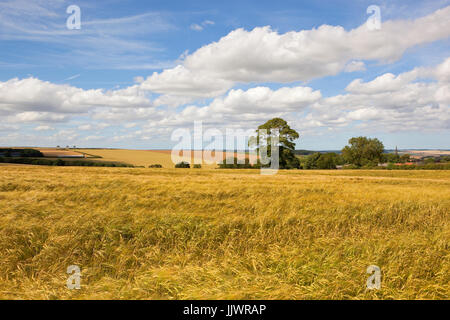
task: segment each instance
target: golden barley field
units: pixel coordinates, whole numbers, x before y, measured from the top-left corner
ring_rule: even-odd
[[[301,171],[282,171],[272,176],[263,176],[256,170],[102,168],[21,166],[1,166],[0,174],[0,298],[8,299],[446,299],[450,297],[450,171]],[[371,264],[382,268],[381,290],[366,290],[366,269]],[[78,265],[81,269],[81,290],[69,290],[66,286],[68,265]]]
[[[164,150],[159,151],[157,150],[137,150],[115,149],[78,149],[79,152],[102,157],[102,158],[98,160],[108,161],[112,161],[121,162],[138,166],[143,166],[147,167],[152,164],[160,164],[166,168],[173,168],[174,164],[171,159],[171,155],[170,152],[164,152]]]
[[[194,152],[186,151],[185,156],[177,151],[179,155],[175,157],[173,162],[171,155],[172,150],[139,150],[117,149],[77,149],[77,152],[101,157],[100,161],[107,161],[120,162],[130,164],[137,166],[143,166],[147,167],[152,164],[160,164],[165,168],[174,168],[175,164],[182,161],[186,161],[193,164],[195,159],[197,163],[202,163],[202,168],[214,169],[218,164],[209,164],[201,160],[203,156],[195,157]],[[221,156],[217,155],[222,159],[226,159],[226,152],[218,152]],[[238,153],[233,153],[236,158]],[[211,156],[215,156],[214,151]],[[205,153],[204,157],[206,157]]]

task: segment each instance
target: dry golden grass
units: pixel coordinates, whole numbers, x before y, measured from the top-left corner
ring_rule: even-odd
[[[207,170],[169,169],[90,168],[10,166],[0,168],[0,297],[16,299],[162,299],[448,299],[450,295],[450,213],[450,171],[281,171],[275,176],[261,176],[257,170]],[[366,267],[372,264],[378,265],[382,272],[382,289],[377,291],[366,291]],[[66,267],[78,264],[82,270],[81,290],[66,289]]]
[[[88,153],[94,155],[101,156],[103,161],[112,161],[125,163],[130,164],[137,166],[143,166],[147,167],[152,164],[161,164],[165,168],[174,168],[175,165],[172,161],[170,151],[165,153],[165,150],[138,150],[116,149],[80,149],[77,151]],[[184,160],[180,158],[178,162]]]
[[[138,166],[143,166],[147,167],[152,164],[160,164],[165,168],[174,168],[175,164],[181,161],[186,161],[192,164],[194,163],[194,153],[193,151],[189,157],[189,151],[185,151],[188,158],[183,158],[181,153],[179,157],[175,157],[175,163],[172,161],[171,154],[172,150],[138,150],[116,149],[77,149],[78,152],[101,156],[103,161],[110,161],[126,163]],[[202,164],[202,168],[212,169],[218,166],[215,164],[209,164],[203,161]],[[226,159],[226,153],[219,152],[222,159]],[[201,156],[195,158],[200,160]],[[238,156],[236,152],[234,156]],[[212,156],[215,156],[214,151]]]
[[[77,151],[88,154],[92,155],[96,155],[102,157],[101,161],[109,161],[120,162],[130,164],[137,166],[143,166],[147,167],[152,164],[160,164],[166,168],[173,168],[174,164],[172,163],[170,154],[161,153],[155,150],[137,150],[115,149],[78,149]]]
[[[56,148],[36,148],[36,150],[38,150],[43,153],[44,156],[47,157],[53,158],[54,157],[63,157],[76,156],[80,156],[80,153],[77,152],[69,149],[69,150],[62,149]]]

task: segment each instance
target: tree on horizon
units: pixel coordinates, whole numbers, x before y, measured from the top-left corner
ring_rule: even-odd
[[[376,165],[380,162],[382,162],[384,149],[384,146],[382,142],[376,138],[371,139],[366,137],[361,136],[352,138],[347,142],[351,145],[345,146],[342,150],[342,155],[348,164],[349,163],[355,165],[359,167],[366,165]]]
[[[300,168],[300,161],[295,155],[295,145],[294,140],[299,139],[299,133],[290,127],[284,119],[280,118],[274,118],[259,126],[258,129],[256,139],[250,139],[249,144],[256,145],[258,152],[263,142],[267,145],[267,155],[271,157],[271,146],[272,130],[277,129],[279,133],[279,141],[278,145],[279,149],[279,169],[287,169]],[[263,136],[260,130],[264,129],[267,130],[267,134]]]

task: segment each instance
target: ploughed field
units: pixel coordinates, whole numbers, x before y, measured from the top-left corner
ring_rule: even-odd
[[[98,168],[74,167],[2,166],[0,170],[0,298],[25,299],[371,299],[450,299],[450,171],[341,171],[282,171],[272,176],[261,176],[258,170]],[[380,290],[366,290],[368,265],[379,266],[382,274]],[[71,264],[81,267],[81,290],[66,288],[67,269]]]

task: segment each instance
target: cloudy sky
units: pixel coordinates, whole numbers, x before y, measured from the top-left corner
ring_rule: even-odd
[[[342,148],[352,136],[363,135],[380,138],[387,148],[450,148],[450,0],[406,1],[236,1],[232,0],[184,1],[128,1],[0,0],[0,146],[41,146],[74,145],[82,147],[114,147],[144,149],[172,148],[171,134],[178,128],[193,128],[194,120],[202,120],[204,128],[216,128],[224,132],[226,128],[252,129],[276,116],[284,118],[301,136],[297,143],[297,149],[329,150]],[[77,5],[81,12],[81,29],[69,29],[67,7]],[[366,21],[374,14],[366,11],[371,4],[380,7],[381,24],[378,29]]]

